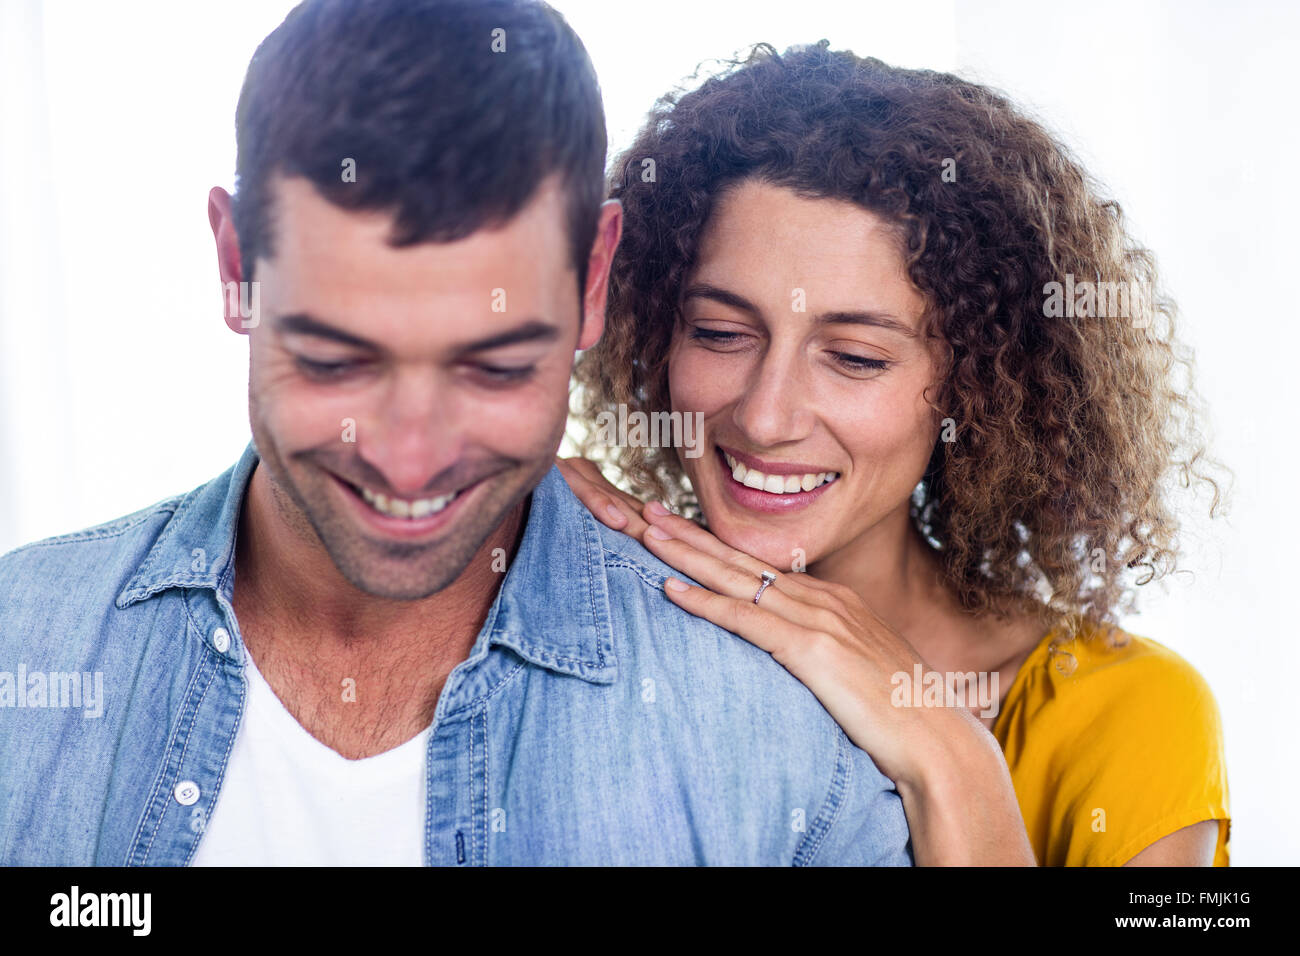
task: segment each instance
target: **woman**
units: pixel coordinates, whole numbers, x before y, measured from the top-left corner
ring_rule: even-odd
[[[603,338],[576,366],[579,410],[589,429],[607,412],[685,413],[700,423],[693,447],[663,448],[654,440],[603,446],[589,430],[583,453],[614,466],[638,498],[617,490],[584,458],[561,463],[573,490],[601,520],[630,534],[699,587],[671,578],[664,591],[672,601],[764,648],[814,692],[849,736],[899,786],[919,863],[1226,865],[1229,818],[1221,732],[1215,701],[1202,677],[1169,649],[1116,627],[1117,614],[1132,609],[1127,569],[1143,567],[1147,580],[1174,567],[1176,527],[1163,482],[1171,469],[1205,482],[1190,390],[1173,373],[1190,367],[1174,347],[1172,303],[1157,296],[1153,257],[1126,236],[1122,215],[1057,143],[996,93],[946,74],[897,69],[820,45],[778,54],[768,46],[691,92],[664,98],[614,170],[611,193],[626,210]]]

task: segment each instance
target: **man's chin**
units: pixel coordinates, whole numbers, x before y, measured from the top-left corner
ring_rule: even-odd
[[[321,537],[327,552],[343,578],[359,591],[372,597],[396,600],[420,600],[442,591],[458,578],[473,559],[479,547],[452,527],[447,534],[433,541],[420,543],[377,540],[351,526],[336,527],[336,531],[326,531]]]
[[[354,507],[334,508],[311,521],[338,571],[354,588],[372,597],[405,601],[425,599],[449,587],[465,572],[493,535],[532,488],[532,484],[519,490],[511,477],[499,476],[482,481],[463,492],[464,498],[449,505],[448,522],[426,537],[386,536],[383,531],[399,518],[381,522],[367,522]]]

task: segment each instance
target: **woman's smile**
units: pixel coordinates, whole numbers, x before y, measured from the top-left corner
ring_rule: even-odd
[[[715,446],[715,454],[720,482],[727,492],[730,500],[741,507],[767,513],[786,513],[807,507],[829,490],[839,478],[840,473],[798,463],[770,463],[751,455]]]

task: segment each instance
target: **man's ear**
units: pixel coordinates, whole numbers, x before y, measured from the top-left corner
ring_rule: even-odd
[[[613,258],[621,235],[623,218],[621,203],[617,200],[608,200],[601,205],[596,235],[589,258],[583,306],[583,327],[577,347],[581,351],[591,347],[599,340],[604,328],[609,276]]]
[[[223,312],[226,323],[232,330],[246,335],[250,327],[243,318],[238,308],[239,294],[234,295],[235,308],[231,308],[232,296],[227,294],[231,281],[237,286],[243,279],[238,239],[231,214],[231,196],[223,187],[213,187],[209,194],[208,211],[209,221],[215,238],[222,294]]]

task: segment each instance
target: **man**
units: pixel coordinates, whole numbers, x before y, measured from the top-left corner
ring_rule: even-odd
[[[107,525],[23,547],[0,560],[0,661],[23,666],[0,713],[0,861],[9,864],[908,864],[908,836],[898,794],[804,688],[766,653],[670,605],[660,590],[669,570],[630,539],[601,527],[573,497],[552,462],[564,429],[572,354],[598,341],[621,208],[601,201],[605,137],[599,90],[582,44],[550,7],[525,0],[309,0],[294,10],[253,56],[238,107],[238,194],[213,189],[208,207],[232,329],[249,335],[251,444],[234,468],[205,486]],[[102,678],[101,714],[80,713],[48,690],[68,675]]]

